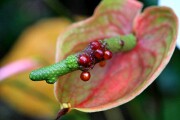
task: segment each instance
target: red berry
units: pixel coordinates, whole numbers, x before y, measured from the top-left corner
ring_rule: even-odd
[[[92,50],[96,50],[101,48],[101,44],[97,41],[94,41],[90,43],[90,46]]]
[[[103,58],[104,54],[102,50],[101,49],[97,49],[94,53],[95,57],[100,60]]]
[[[81,80],[86,81],[88,81],[89,80],[91,76],[89,72],[82,72],[80,76]]]
[[[99,61],[99,66],[102,67],[104,67],[106,65],[106,61],[101,61],[100,63]]]
[[[91,61],[89,56],[85,54],[84,54],[80,56],[78,60],[79,64],[83,66],[88,66],[89,65]]]
[[[112,52],[108,50],[105,50],[104,53],[104,59],[107,60],[112,58]]]

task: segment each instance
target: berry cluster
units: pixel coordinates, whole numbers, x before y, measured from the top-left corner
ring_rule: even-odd
[[[85,50],[81,53],[80,53],[78,57],[78,61],[80,68],[83,72],[81,73],[80,77],[83,81],[87,81],[89,80],[91,75],[90,74],[88,71],[93,68],[96,63],[100,63],[99,64],[102,68],[105,64],[105,60],[111,59],[112,57],[112,52],[106,49],[105,47],[106,46],[101,43],[102,42],[96,41],[92,41]]]

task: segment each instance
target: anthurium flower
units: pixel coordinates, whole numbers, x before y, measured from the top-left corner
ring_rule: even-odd
[[[81,111],[90,112],[101,111],[115,107],[125,103],[133,99],[152,83],[161,72],[167,64],[174,50],[176,39],[178,26],[177,21],[177,17],[171,9],[166,7],[150,7],[146,9],[141,13],[142,4],[140,2],[133,0],[104,0],[96,9],[93,16],[86,20],[72,25],[69,29],[59,37],[57,44],[56,62],[63,60],[67,56],[83,49],[89,42],[119,35],[123,35],[134,34],[137,40],[137,44],[133,50],[126,52],[117,53],[113,55],[112,59],[108,61],[106,65],[102,68],[97,65],[91,70],[91,80],[85,82],[80,80],[80,71],[76,71],[59,78],[55,85],[55,95],[60,104],[62,110],[59,115],[61,115],[68,111],[67,109],[77,109]]]

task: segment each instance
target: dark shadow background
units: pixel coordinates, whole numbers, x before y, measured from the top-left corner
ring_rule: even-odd
[[[98,4],[101,0],[1,0],[0,3],[0,60],[9,52],[19,36],[24,29],[39,20],[45,18],[53,17],[57,17],[61,16],[66,17],[73,21],[75,15],[84,15],[88,16],[92,15],[94,9]],[[114,109],[115,112],[119,111],[119,113],[123,119],[121,120],[179,120],[180,110],[180,50],[176,49],[174,53],[170,62],[166,68],[152,85],[151,85],[140,95],[133,100],[119,107]],[[45,118],[43,119],[34,118],[18,113],[8,105],[6,104],[0,99],[0,120],[45,120]],[[88,114],[89,118],[92,120],[110,120],[107,116],[108,112],[100,112]],[[145,5],[145,7],[152,5],[157,5],[157,0],[141,0]],[[72,117],[68,117],[64,116],[63,120],[79,120]],[[113,113],[113,110],[109,112],[109,113]],[[111,120],[118,120],[117,118]]]

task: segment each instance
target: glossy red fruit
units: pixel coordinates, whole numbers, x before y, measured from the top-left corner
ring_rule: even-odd
[[[86,81],[88,81],[89,80],[91,76],[89,72],[82,72],[80,76],[81,80]]]
[[[88,66],[90,64],[91,60],[89,56],[85,54],[84,54],[80,56],[78,60],[78,63],[83,66]]]
[[[92,50],[96,50],[101,48],[101,44],[97,41],[92,41],[90,44],[90,46]]]
[[[107,60],[112,58],[112,52],[108,50],[105,50],[104,53],[104,59]]]
[[[104,54],[103,50],[99,49],[97,49],[94,53],[95,57],[99,60],[101,60],[103,58]]]

